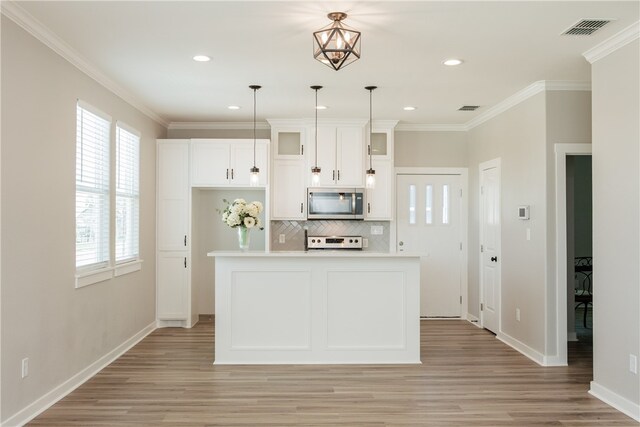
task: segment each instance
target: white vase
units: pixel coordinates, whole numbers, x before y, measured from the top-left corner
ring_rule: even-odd
[[[240,226],[238,228],[237,226],[238,236],[238,242],[240,250],[244,251],[248,251],[249,250],[250,240],[250,229],[246,227]]]

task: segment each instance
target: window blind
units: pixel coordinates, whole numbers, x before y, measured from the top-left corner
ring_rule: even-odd
[[[84,269],[100,268],[107,265],[109,261],[109,156],[110,118],[94,110],[90,111],[89,107],[79,102],[77,106],[76,168],[76,267]]]
[[[115,256],[116,262],[125,262],[139,258],[139,212],[140,138],[138,132],[119,122],[116,127],[116,217]]]

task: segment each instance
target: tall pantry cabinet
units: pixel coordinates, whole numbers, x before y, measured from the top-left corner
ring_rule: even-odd
[[[196,323],[198,317],[191,311],[191,238],[190,234],[191,210],[191,192],[189,176],[190,139],[157,140],[157,163],[156,167],[157,197],[157,221],[156,282],[157,286],[156,301],[157,322],[159,327],[170,326],[190,327]]]

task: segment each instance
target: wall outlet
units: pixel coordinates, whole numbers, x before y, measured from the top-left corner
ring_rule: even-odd
[[[368,246],[368,240],[367,238],[363,238],[362,241],[363,248],[367,248]]]
[[[383,233],[383,226],[371,226],[371,235],[382,235]]]
[[[516,320],[519,321],[521,320],[521,316],[520,309],[518,308],[516,308]]]
[[[24,378],[28,376],[29,360],[28,358],[23,358],[21,364],[21,372],[22,378]]]
[[[629,359],[629,369],[633,374],[637,374],[638,372],[637,356],[632,354],[630,354]]]
[[[285,242],[285,234],[279,234],[279,242],[280,244],[284,244]]]

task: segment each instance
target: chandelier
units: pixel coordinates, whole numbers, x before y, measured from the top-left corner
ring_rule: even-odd
[[[350,64],[360,58],[360,43],[361,33],[341,23],[348,15],[342,12],[332,12],[326,16],[334,22],[313,33],[314,43],[314,58],[327,65],[337,71],[342,67]]]

